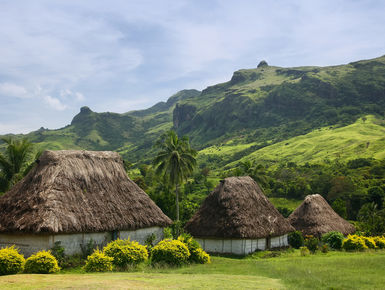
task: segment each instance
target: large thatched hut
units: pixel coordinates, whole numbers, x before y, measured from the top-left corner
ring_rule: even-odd
[[[159,240],[163,235],[162,227],[170,225],[171,221],[141,189],[131,180],[127,176],[123,166],[123,162],[118,153],[112,152],[80,151],[45,151],[37,161],[37,165],[30,171],[26,177],[0,198],[0,247],[14,244],[26,255],[41,249],[51,249],[56,242],[60,241],[67,254],[81,253],[82,246],[87,245],[91,240],[97,244],[102,244],[116,238],[129,238],[142,242],[151,234],[155,234]]]
[[[221,182],[205,200],[200,208],[185,226],[186,231],[193,235],[206,251],[220,253],[230,253],[244,255],[253,252],[258,249],[263,250],[267,248],[281,247],[288,245],[287,234],[294,230],[289,223],[270,202],[264,194],[256,182],[251,177],[232,177],[222,180]]]
[[[317,194],[308,195],[302,203],[288,218],[289,221],[294,228],[300,231],[305,235],[311,235],[319,237],[323,234],[332,231],[337,231],[342,233],[345,235],[351,234],[355,232],[355,227],[338,215],[321,195]]]

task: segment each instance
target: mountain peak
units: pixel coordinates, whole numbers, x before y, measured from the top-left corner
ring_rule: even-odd
[[[260,62],[257,67],[259,68],[263,67],[267,67],[268,65],[268,63],[264,60],[260,61]]]

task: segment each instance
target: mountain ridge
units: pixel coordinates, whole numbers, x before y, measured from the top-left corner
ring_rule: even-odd
[[[296,136],[307,134],[318,128],[330,126],[344,126],[352,124],[360,117],[371,114],[383,119],[385,111],[385,56],[373,59],[357,61],[344,65],[322,67],[312,66],[287,68],[270,66],[266,63],[253,69],[242,69],[235,71],[229,81],[211,86],[201,91],[195,90],[183,90],[173,95],[165,102],[159,102],[153,106],[144,110],[131,111],[121,114],[108,112],[98,113],[94,112],[88,107],[82,107],[80,111],[67,126],[54,130],[41,129],[24,135],[32,141],[47,149],[69,149],[116,150],[132,162],[148,162],[153,154],[152,146],[157,137],[166,130],[173,128],[180,134],[189,136],[194,147],[200,150],[215,145],[220,145],[232,140],[241,144],[255,143],[254,149],[260,149]]]

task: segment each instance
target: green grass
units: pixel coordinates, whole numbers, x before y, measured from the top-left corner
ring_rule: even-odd
[[[244,157],[239,160],[255,160],[259,162],[271,163],[284,162],[295,162],[299,164],[310,163],[323,163],[327,160],[334,160],[338,158],[342,160],[348,160],[358,158],[372,158],[381,159],[385,158],[385,130],[384,121],[376,119],[374,116],[368,115],[365,122],[360,118],[354,124],[339,128],[334,128],[326,127],[314,130],[310,133],[292,138],[260,149]],[[224,153],[232,151],[234,152],[239,151],[249,145],[236,145],[226,144],[222,147],[211,147],[202,151],[206,154],[211,153],[219,156]],[[227,165],[227,167],[233,167],[240,161],[236,161]]]
[[[284,198],[280,198],[268,197],[269,201],[277,208],[280,207],[284,207],[289,209],[293,211],[303,202],[303,200],[289,199]]]
[[[66,273],[46,275],[31,275],[23,274],[0,277],[0,288],[15,289],[73,288],[102,289],[119,289],[123,288],[136,289],[163,289],[167,288],[176,289],[382,289],[385,284],[385,250],[354,253],[338,252],[320,253],[304,257],[300,256],[299,250],[283,252],[279,257],[263,259],[258,255],[242,258],[212,257],[212,263],[207,265],[195,265],[178,268],[143,268],[135,272],[127,273],[111,273],[91,274],[81,273],[76,269]]]

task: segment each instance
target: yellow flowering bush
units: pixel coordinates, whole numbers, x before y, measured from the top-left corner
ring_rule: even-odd
[[[371,249],[375,249],[377,248],[376,243],[374,239],[374,237],[369,237],[363,236],[362,238],[364,241],[367,247]]]
[[[25,261],[24,257],[20,254],[19,254],[18,250],[13,247],[15,246],[10,246],[12,247],[8,247],[1,249],[0,250],[0,276],[2,275],[6,275],[15,274],[24,270]]]
[[[178,240],[185,244],[187,246],[190,253],[189,262],[194,263],[199,263],[201,264],[210,263],[210,256],[204,251],[203,250],[198,242],[190,235],[185,233],[186,234],[179,235]]]
[[[113,258],[106,255],[101,251],[97,248],[91,255],[87,257],[86,265],[82,268],[87,272],[105,272],[112,271],[113,263]]]
[[[133,266],[137,265],[142,262],[148,260],[148,252],[146,246],[141,245],[135,241],[117,239],[117,240],[111,242],[105,246],[103,250],[105,254],[113,259],[113,263],[116,267],[120,268],[124,268],[128,266]]]
[[[51,253],[50,251],[41,251],[31,256],[26,260],[24,272],[28,273],[45,274],[54,273],[60,271],[60,268],[56,259]]]
[[[377,248],[382,249],[384,249],[385,247],[385,237],[383,236],[375,236],[377,237],[373,237],[373,239],[376,244]]]
[[[364,239],[360,236],[356,235],[350,235],[343,241],[342,248],[345,249],[347,251],[362,251],[368,248],[366,244]]]
[[[176,240],[167,239],[163,240],[153,247],[152,252],[152,263],[166,263],[166,264],[179,266],[188,262],[190,255],[190,253],[187,247],[182,241]]]

